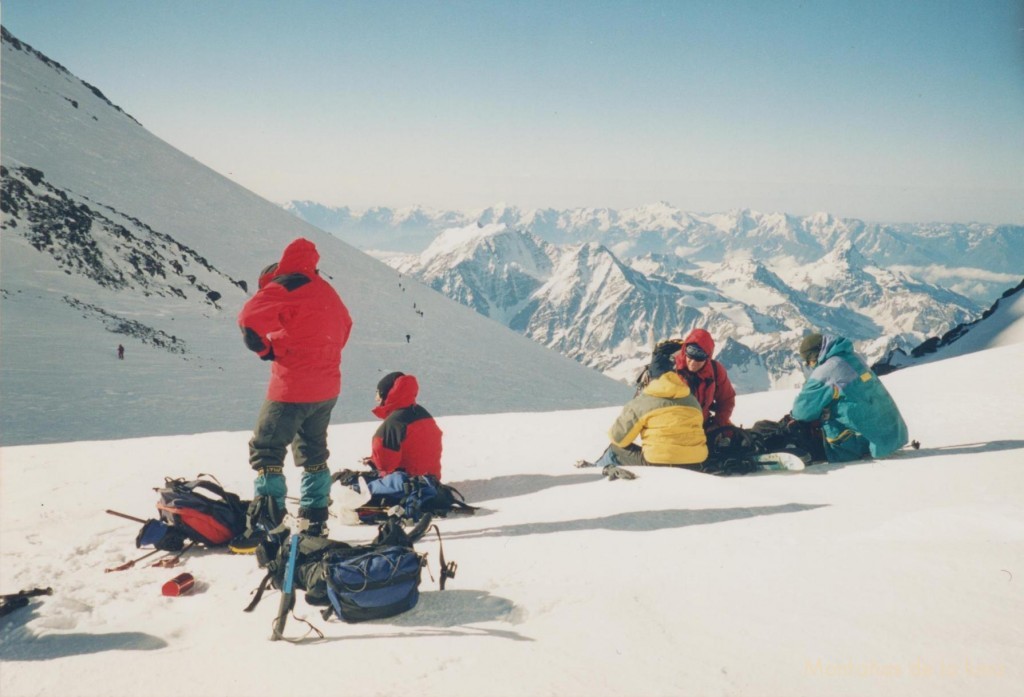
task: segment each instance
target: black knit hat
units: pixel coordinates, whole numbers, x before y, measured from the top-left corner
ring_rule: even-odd
[[[275,262],[264,267],[259,273],[257,280],[257,287],[261,289],[274,278],[273,274],[276,272],[279,263]]]
[[[823,336],[819,333],[813,333],[804,337],[800,344],[799,353],[804,363],[809,365],[813,361],[817,361],[823,344]]]
[[[675,369],[675,362],[674,358],[680,349],[680,342],[672,340],[667,340],[659,343],[653,351],[651,360],[648,365],[647,372],[648,378],[655,379],[662,375]]]
[[[377,392],[382,402],[385,401],[394,384],[398,378],[404,376],[405,374],[399,371],[395,371],[384,376],[379,382],[377,386]]]

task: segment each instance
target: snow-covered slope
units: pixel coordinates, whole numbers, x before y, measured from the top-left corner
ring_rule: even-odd
[[[986,349],[1014,344],[1024,341],[1024,322],[1018,321],[1024,318],[1024,280],[1014,288],[1009,290],[978,320],[963,327],[940,340],[932,360],[940,360]]]
[[[1006,291],[979,319],[958,326],[941,336],[933,337],[915,348],[909,353],[897,351],[891,353],[874,368],[883,374],[903,367],[928,363],[1024,341],[1024,322],[1020,321],[1024,314],[1024,280],[1015,287]]]
[[[213,473],[230,489],[248,493],[251,474],[239,459],[247,432],[2,448],[0,459],[0,591],[52,585],[55,594],[0,620],[0,693],[7,697],[80,697],[332,694],[450,697],[561,695],[721,695],[1007,697],[1024,685],[1024,597],[1019,586],[1024,574],[1024,342],[898,372],[884,378],[920,447],[883,460],[811,467],[802,473],[721,478],[681,470],[637,469],[637,480],[609,482],[593,471],[572,469],[574,459],[599,455],[617,408],[544,413],[441,417],[445,438],[444,477],[482,508],[476,516],[440,520],[446,558],[459,564],[444,592],[424,573],[418,607],[398,617],[355,626],[325,621],[299,597],[296,611],[326,634],[317,640],[294,618],[285,629],[298,645],[268,641],[279,595],[271,591],[252,614],[242,612],[263,574],[253,559],[215,551],[191,552],[177,569],[150,568],[145,560],[129,571],[105,574],[102,570],[136,557],[136,524],[104,514],[106,507],[144,517],[155,515],[153,491],[165,477]],[[330,439],[335,467],[348,466],[367,452],[375,422],[332,425]],[[792,390],[742,396],[735,415],[742,424],[780,416],[790,408]],[[161,597],[160,585],[184,570],[196,577],[196,592],[179,598]],[[355,542],[368,540],[376,530],[331,521],[332,538]],[[437,543],[429,539],[418,545],[437,579]],[[286,472],[297,489],[297,471]]]
[[[315,241],[321,253],[321,272],[331,280],[351,310],[356,326],[343,358],[343,394],[334,415],[338,422],[364,419],[373,404],[374,387],[381,376],[395,368],[419,374],[423,401],[437,414],[553,409],[618,404],[630,390],[445,298],[245,190],[153,136],[91,86],[4,31],[2,104],[3,226],[0,260],[0,390],[4,399],[0,428],[4,443],[48,442],[246,428],[251,426],[265,389],[268,369],[243,347],[234,319],[262,267],[278,258],[286,243],[301,235]],[[127,347],[124,362],[114,358],[117,344]]]

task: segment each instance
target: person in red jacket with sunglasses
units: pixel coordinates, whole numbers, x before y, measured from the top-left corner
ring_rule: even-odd
[[[731,418],[735,405],[736,393],[724,366],[712,358],[715,346],[714,340],[706,330],[698,328],[692,330],[682,341],[682,349],[676,356],[676,370],[687,383],[702,407],[705,432],[719,427],[732,425]]]
[[[335,289],[318,274],[319,254],[313,242],[299,237],[286,247],[279,261],[261,271],[257,293],[244,304],[238,319],[246,346],[263,360],[271,362],[271,375],[266,395],[249,446],[249,465],[256,471],[255,494],[249,513],[249,530],[230,544],[234,552],[254,552],[260,543],[259,527],[263,533],[281,532],[287,489],[283,466],[287,449],[290,445],[295,464],[303,469],[299,514],[307,535],[325,536],[331,479],[328,467],[327,428],[341,388],[341,356],[352,329],[352,318]]]

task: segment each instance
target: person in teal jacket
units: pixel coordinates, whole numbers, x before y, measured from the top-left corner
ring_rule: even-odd
[[[814,333],[804,338],[800,347],[801,360],[813,369],[794,403],[791,414],[798,421],[821,421],[827,459],[831,462],[842,462],[871,457],[884,457],[906,445],[909,439],[906,425],[893,399],[877,377],[854,352],[852,344],[847,338]]]

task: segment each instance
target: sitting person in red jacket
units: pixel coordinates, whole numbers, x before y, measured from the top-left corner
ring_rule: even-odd
[[[694,329],[682,340],[683,348],[676,357],[676,370],[688,385],[702,407],[705,432],[723,426],[732,425],[731,418],[735,405],[736,392],[723,365],[712,358],[715,346],[714,340],[705,329]]]
[[[372,437],[372,455],[364,459],[364,463],[376,469],[383,475],[402,469],[410,476],[431,475],[441,480],[442,432],[429,412],[416,402],[419,386],[415,377],[401,372],[391,372],[379,381],[377,389],[378,406],[371,411],[384,420]]]

